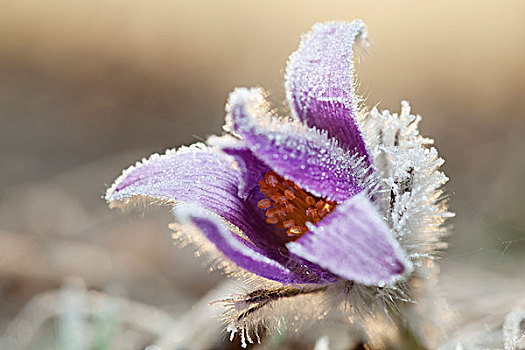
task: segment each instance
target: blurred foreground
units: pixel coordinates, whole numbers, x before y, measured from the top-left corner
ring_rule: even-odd
[[[167,208],[131,215],[109,210],[100,196],[122,169],[144,156],[221,132],[226,96],[235,86],[262,85],[272,92],[275,106],[282,106],[282,72],[287,56],[296,49],[300,34],[317,21],[360,17],[368,24],[373,46],[358,65],[360,88],[369,105],[399,111],[401,98],[410,100],[414,112],[423,114],[422,132],[434,138],[438,149],[447,162],[444,169],[451,179],[448,192],[452,209],[457,215],[436,294],[448,296],[451,319],[449,340],[469,338],[467,345],[486,340],[491,348],[503,348],[499,331],[506,316],[525,296],[525,219],[523,212],[525,161],[525,2],[434,1],[422,2],[339,1],[328,3],[267,1],[263,4],[235,1],[53,1],[0,1],[0,318],[0,349],[137,349],[238,348],[238,341],[229,343],[209,303],[235,291],[237,286],[215,272],[209,273],[204,262],[194,257],[191,250],[172,247],[167,223],[172,220]],[[313,348],[316,340],[287,334],[264,345],[269,349]],[[353,344],[342,334],[329,338],[332,349],[346,349]]]

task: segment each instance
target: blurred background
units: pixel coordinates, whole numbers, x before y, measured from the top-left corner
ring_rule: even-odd
[[[300,36],[317,21],[363,19],[369,28],[372,46],[357,64],[360,89],[369,106],[400,111],[400,100],[409,99],[414,113],[423,115],[422,133],[434,138],[441,155],[447,160],[444,169],[451,179],[447,191],[452,209],[457,213],[448,251],[443,256],[441,288],[462,303],[455,310],[459,326],[498,309],[512,308],[515,283],[525,280],[525,188],[525,2],[520,0],[488,1],[308,1],[302,0],[230,1],[50,0],[44,1],[0,0],[0,333],[2,349],[103,349],[236,348],[239,344],[225,341],[218,325],[209,320],[208,300],[220,299],[222,289],[232,289],[219,274],[207,272],[205,261],[194,258],[191,249],[173,248],[167,224],[172,220],[166,208],[131,215],[108,209],[101,197],[121,170],[147,154],[194,142],[221,131],[226,97],[234,87],[259,85],[269,89],[274,106],[284,106],[283,72],[288,55],[296,50]],[[466,305],[474,294],[492,298],[483,308]],[[209,332],[191,333],[201,321]],[[277,342],[272,348],[287,348]]]

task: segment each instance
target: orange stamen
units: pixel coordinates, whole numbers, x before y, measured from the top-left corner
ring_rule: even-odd
[[[286,229],[287,237],[289,241],[294,241],[298,239],[308,231],[306,223],[309,222],[315,225],[335,209],[337,203],[332,201],[327,201],[308,193],[300,188],[292,181],[286,180],[271,170],[259,181],[260,192],[266,197],[257,203],[258,207],[266,211],[266,222],[270,224],[275,224],[280,227]]]
[[[264,199],[258,202],[258,207],[262,209],[267,209],[271,207],[272,206],[272,202],[268,199]]]

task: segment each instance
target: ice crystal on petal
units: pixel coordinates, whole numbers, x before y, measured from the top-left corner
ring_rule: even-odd
[[[341,202],[355,195],[363,190],[373,191],[377,185],[362,157],[354,151],[346,151],[339,147],[337,139],[329,138],[326,131],[308,127],[300,122],[284,122],[270,114],[262,90],[258,88],[251,89],[237,88],[230,96],[227,106],[227,129],[239,134],[253,154],[275,171],[285,178],[292,181],[317,196],[336,201]]]
[[[374,211],[371,202],[360,194],[337,207],[335,211],[317,226],[311,225],[310,232],[300,240],[287,245],[290,251],[307,258],[309,260],[329,269],[333,265],[343,266],[344,277],[350,280],[367,285],[375,285],[383,287],[407,276],[412,270],[412,265],[405,257],[398,243],[392,236],[387,225],[379,215],[373,216],[365,213]],[[346,232],[358,232],[360,228],[366,230],[364,237],[356,234],[346,234]],[[390,241],[389,245],[382,245],[383,241]]]
[[[438,154],[436,149],[431,147],[433,140],[419,135],[418,125],[421,119],[420,115],[411,115],[408,101],[402,101],[402,108],[400,114],[384,111],[380,112],[375,108],[368,113],[363,113],[359,120],[367,144],[371,150],[375,163],[381,178],[381,185],[385,192],[382,198],[382,204],[383,210],[396,236],[401,239],[403,247],[410,255],[417,259],[423,256],[432,257],[434,252],[438,249],[444,248],[444,244],[440,239],[449,232],[443,226],[444,221],[454,215],[446,210],[446,203],[443,199],[443,193],[442,186],[449,180],[439,169],[444,161]]]
[[[285,79],[286,96],[293,116],[311,126],[315,126],[325,130],[329,136],[339,140],[342,148],[349,150],[357,149],[359,154],[363,155],[367,154],[366,146],[361,137],[359,129],[354,119],[357,115],[360,98],[355,92],[356,81],[354,77],[354,62],[353,47],[356,42],[361,46],[367,46],[367,34],[365,24],[358,19],[351,22],[331,22],[315,24],[310,32],[302,36],[298,50],[292,54],[288,60]]]

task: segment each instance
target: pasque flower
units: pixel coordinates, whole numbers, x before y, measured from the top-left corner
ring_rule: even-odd
[[[440,197],[439,187],[447,180],[437,169],[442,162],[434,148],[425,147],[430,141],[419,136],[417,129],[419,118],[410,114],[408,104],[404,102],[401,115],[364,109],[355,90],[353,46],[366,43],[366,27],[360,20],[316,24],[303,38],[298,50],[291,55],[287,64],[285,88],[291,115],[287,118],[275,116],[265,99],[265,93],[259,88],[238,88],[231,93],[226,108],[225,135],[210,137],[207,142],[168,151],[163,155],[156,154],[124,171],[107,192],[106,199],[113,207],[136,203],[139,199],[174,204],[174,216],[182,229],[195,228],[212,246],[190,233],[189,240],[202,242],[206,250],[217,250],[222,266],[232,273],[239,269],[255,279],[274,281],[273,288],[247,294],[241,304],[234,302],[237,323],[276,298],[328,290],[335,285],[346,285],[345,291],[358,287],[392,291],[406,285],[415,268],[439,246],[439,239],[444,233],[441,224],[448,214]]]

